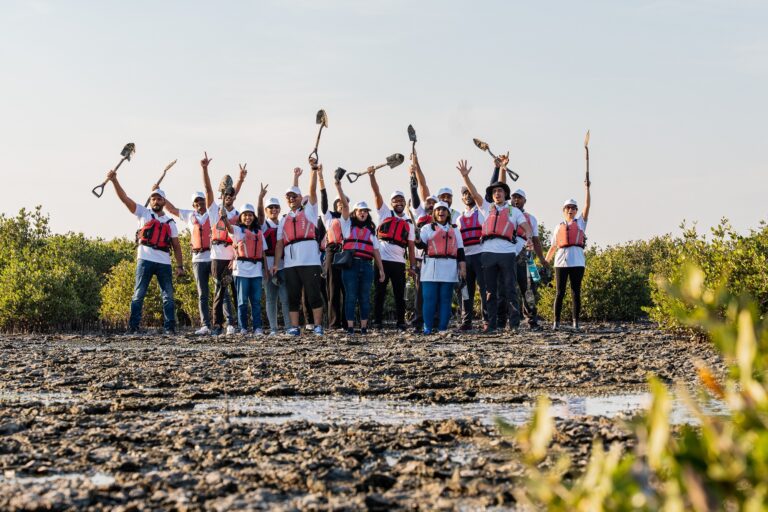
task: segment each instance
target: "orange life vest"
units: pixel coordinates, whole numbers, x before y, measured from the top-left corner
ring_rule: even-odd
[[[197,216],[193,213],[192,218],[192,224],[191,245],[193,254],[198,254],[210,250],[211,238],[211,229],[210,220],[207,214],[205,221],[201,224],[198,220]]]
[[[427,256],[433,258],[456,258],[458,252],[456,236],[454,231],[455,225],[449,225],[449,229],[445,230],[440,227],[434,222],[432,228],[434,232],[434,236],[427,242]]]
[[[260,262],[263,256],[263,244],[260,230],[253,231],[250,229],[242,227],[244,238],[238,242],[236,247],[237,259],[240,261]]]
[[[325,239],[327,244],[342,244],[344,240],[342,233],[341,221],[340,217],[333,217],[331,220],[327,230]]]
[[[372,238],[373,234],[368,227],[360,227],[352,226],[350,230],[350,236],[343,241],[343,250],[350,250],[354,251],[353,257],[369,260],[374,259],[374,251]]]
[[[516,241],[515,233],[516,229],[510,218],[509,209],[505,207],[500,210],[495,207],[495,205],[491,205],[489,214],[485,220],[482,227],[482,241],[499,238],[515,243]]]
[[[525,234],[525,230],[520,226],[518,226],[516,232],[516,236],[520,237],[525,240],[527,240],[527,238]],[[523,212],[524,217],[525,216],[527,223],[528,223],[531,230],[533,229],[533,223],[531,222],[531,218],[529,214],[527,212]]]
[[[268,227],[265,229],[263,234],[267,244],[264,252],[268,256],[274,256],[277,242],[277,227],[272,227],[267,223],[265,223]]]
[[[222,213],[227,214],[225,211],[219,210],[219,219],[215,226],[213,226],[211,239],[213,244],[218,245],[223,245],[228,246],[232,244],[232,240],[227,230],[222,217]],[[227,218],[230,224],[234,224],[239,214],[234,210],[232,214],[227,216]]]
[[[170,252],[171,234],[171,222],[175,222],[171,219],[163,223],[152,214],[152,218],[146,222],[144,226],[139,231],[137,235],[139,244],[158,250],[165,252]]]
[[[479,220],[479,212],[477,209],[468,217],[464,215],[460,215],[460,230],[464,246],[467,247],[480,244],[482,233],[482,226]]]
[[[312,240],[316,240],[315,235],[315,226],[307,217],[303,209],[301,207],[294,216],[290,216],[286,215],[283,230],[283,241],[285,246],[298,242]]]
[[[390,216],[383,220],[377,228],[377,235],[380,240],[389,242],[404,248],[408,246],[408,236],[410,228],[410,221],[404,218],[399,217],[392,211]]]
[[[586,239],[584,231],[579,227],[577,221],[575,220],[569,223],[563,222],[559,224],[556,236],[556,244],[558,248],[564,248],[573,246],[584,247],[585,245]]]

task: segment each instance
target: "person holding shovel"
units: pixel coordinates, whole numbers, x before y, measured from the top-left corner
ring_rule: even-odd
[[[208,172],[208,168],[211,161],[206,154],[201,163],[208,213],[211,226],[211,272],[214,278],[214,285],[213,316],[212,321],[214,328],[211,334],[222,335],[225,312],[227,320],[226,334],[231,335],[235,333],[235,320],[232,310],[232,300],[229,287],[232,287],[232,263],[235,258],[235,253],[230,236],[223,218],[225,213],[229,223],[236,223],[240,213],[234,208],[234,202],[247,174],[244,166],[240,166],[240,175],[236,185],[222,190],[222,197],[223,213],[219,204],[215,202],[215,197]]]
[[[482,219],[481,214],[472,191],[466,185],[462,187],[462,200],[465,206],[465,210],[459,218],[459,226],[463,244],[465,257],[467,297],[462,297],[460,302],[461,318],[460,330],[465,331],[471,330],[474,313],[474,305],[475,289],[478,288],[481,302],[481,310],[483,326],[487,325],[488,319],[485,278],[482,266],[482,245],[481,241],[482,229]],[[459,172],[464,173],[459,162]]]
[[[299,313],[302,289],[311,306],[314,323],[313,330],[316,336],[324,336],[324,330],[322,325],[323,303],[321,288],[321,265],[319,247],[315,234],[319,218],[317,199],[317,180],[320,167],[315,159],[310,157],[311,168],[309,198],[306,204],[302,206],[301,190],[295,185],[287,190],[285,196],[290,209],[288,213],[281,218],[278,228],[275,258],[271,271],[276,274],[284,258],[284,272],[288,290],[291,327],[287,333],[296,336],[300,335],[299,322]],[[297,167],[294,172],[301,170]]]
[[[379,276],[376,285],[374,300],[374,328],[381,329],[383,322],[383,311],[387,288],[387,282],[391,280],[396,308],[396,328],[401,331],[406,331],[405,316],[405,292],[406,276],[405,253],[407,248],[409,261],[408,273],[416,279],[415,244],[415,229],[405,210],[405,194],[400,191],[393,192],[390,196],[390,206],[385,205],[375,175],[376,169],[372,165],[368,170],[371,186],[375,199],[375,203],[379,217],[379,225],[377,229],[377,236],[381,244],[381,257],[383,261],[384,280]]]
[[[570,281],[572,304],[572,324],[574,329],[579,329],[579,318],[581,306],[581,285],[585,270],[585,260],[584,249],[586,240],[585,231],[591,205],[590,180],[585,180],[586,195],[583,213],[577,216],[578,210],[577,202],[573,199],[566,200],[563,205],[563,220],[552,233],[551,246],[546,256],[548,263],[554,260],[555,272],[556,294],[554,306],[554,319],[553,328],[557,330],[560,326],[560,321],[566,285]]]
[[[137,262],[134,291],[130,308],[130,315],[127,334],[134,334],[138,332],[142,313],[144,299],[152,277],[156,276],[161,292],[163,307],[163,334],[175,334],[176,326],[174,296],[170,251],[172,247],[176,261],[176,276],[182,276],[184,272],[181,248],[178,238],[178,231],[174,221],[164,213],[165,194],[160,188],[151,191],[149,209],[131,199],[124,191],[117,178],[117,173],[113,170],[107,174],[107,180],[112,182],[118,197],[139,222]]]

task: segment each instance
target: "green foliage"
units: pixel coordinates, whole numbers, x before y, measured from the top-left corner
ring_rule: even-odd
[[[527,480],[516,496],[519,502],[532,507],[558,511],[583,510],[765,510],[768,506],[768,321],[759,315],[757,304],[731,295],[725,286],[713,289],[706,286],[707,274],[702,269],[686,265],[679,283],[664,288],[672,301],[671,311],[678,323],[705,331],[729,365],[729,375],[724,383],[719,382],[708,368],[699,363],[700,397],[716,397],[727,405],[729,412],[726,416],[710,416],[705,413],[682,384],[676,391],[699,421],[699,427],[684,427],[679,436],[671,435],[670,420],[671,396],[665,386],[655,378],[650,380],[652,403],[649,409],[634,422],[633,430],[638,442],[631,453],[622,454],[618,443],[605,451],[600,443],[595,443],[585,471],[573,481],[568,478],[573,468],[568,455],[554,454],[555,461],[547,470],[540,467],[554,433],[550,408],[545,398],[540,401],[531,424],[518,430],[501,423],[502,431],[514,433],[518,444],[526,455]]]

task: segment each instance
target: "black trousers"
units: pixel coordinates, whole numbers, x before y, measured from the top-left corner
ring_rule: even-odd
[[[337,245],[327,247],[325,253],[324,267],[325,283],[328,307],[328,324],[330,329],[346,327],[344,311],[344,296],[341,269],[333,267],[332,263],[334,254],[341,251],[341,247]]]
[[[555,318],[555,322],[559,323],[561,315],[563,302],[566,290],[566,282],[570,280],[571,295],[572,301],[572,315],[573,321],[577,323],[580,315],[581,305],[581,286],[585,270],[585,267],[556,267],[555,272],[556,294],[554,306]]]
[[[495,329],[504,324],[499,320],[500,287],[507,293],[503,300],[506,308],[506,318],[508,318],[510,327],[519,327],[520,317],[517,293],[517,287],[516,270],[517,266],[515,253],[493,253],[483,252],[481,258],[483,271],[485,279],[488,320],[489,329]]]
[[[237,304],[236,300],[232,300],[232,294],[227,298],[231,299],[226,301],[225,296],[233,290],[233,284],[224,285],[223,281],[228,275],[230,283],[233,283],[232,272],[229,266],[231,260],[225,260],[211,259],[211,273],[214,278],[215,288],[214,286],[213,313],[212,323],[214,327],[222,327],[224,323],[224,313],[225,299],[227,308],[226,314],[229,325],[235,325],[235,316],[232,311],[232,304]],[[233,297],[237,296],[235,291]]]
[[[518,257],[516,275],[520,293],[521,311],[524,318],[528,321],[529,325],[535,325],[537,322],[537,311],[535,293],[535,284],[530,278],[530,274],[528,270],[528,251],[524,249]],[[530,300],[526,297],[529,287],[531,291]]]
[[[405,304],[406,264],[402,263],[387,261],[383,261],[383,266],[385,279],[382,283],[377,279],[375,287],[374,308],[374,325],[379,326],[383,323],[383,312],[388,284],[391,280],[396,310],[396,319],[398,327],[405,327]],[[377,278],[379,274],[377,270]]]
[[[423,264],[422,260],[416,260],[416,269],[417,275],[414,281],[415,296],[414,305],[415,309],[413,317],[410,323],[410,326],[420,330],[423,326],[423,298],[421,288],[420,270]]]
[[[481,300],[481,308],[483,321],[487,323],[488,317],[485,278],[482,265],[482,253],[479,253],[465,257],[466,267],[466,282],[469,299],[460,299],[461,309],[461,324],[464,326],[471,326],[474,314],[474,299],[476,286],[478,288]]]

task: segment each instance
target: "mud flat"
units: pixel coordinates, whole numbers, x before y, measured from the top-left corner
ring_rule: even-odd
[[[558,417],[556,443],[583,465],[594,436],[628,445],[633,442],[620,423],[626,412],[644,405],[646,376],[650,371],[666,381],[693,382],[697,358],[722,372],[722,364],[707,342],[660,332],[645,324],[594,324],[579,332],[526,331],[489,337],[470,333],[423,337],[389,331],[364,338],[331,334],[320,340],[311,336],[249,339],[142,336],[0,336],[0,510],[92,510],[369,509],[412,508],[447,509],[516,508],[512,493],[522,474],[513,443],[499,436],[493,420],[497,415],[517,424],[528,419],[536,395],[550,394]],[[677,422],[689,421],[683,410],[678,410]]]

